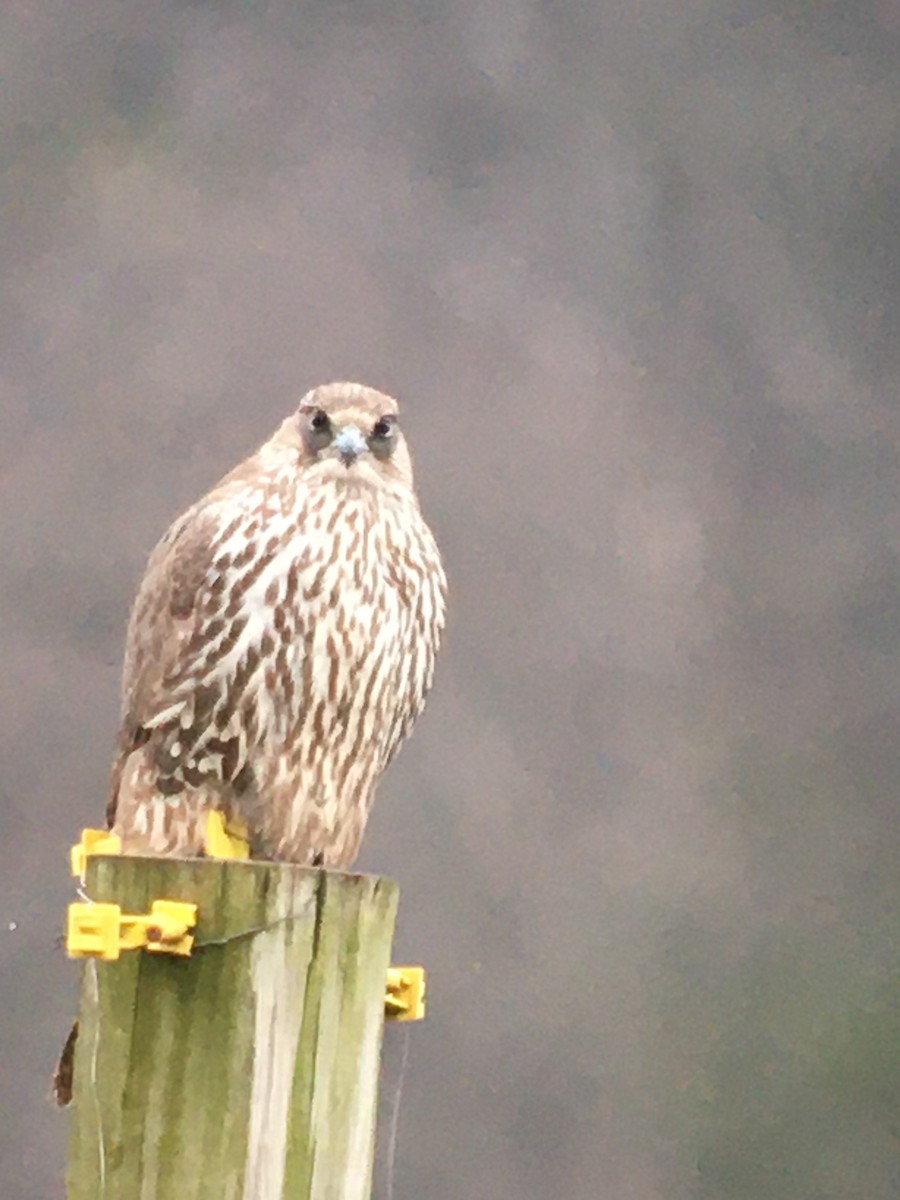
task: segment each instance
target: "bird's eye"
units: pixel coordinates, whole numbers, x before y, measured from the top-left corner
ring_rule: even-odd
[[[302,413],[302,433],[304,441],[309,451],[316,455],[330,445],[334,436],[334,430],[328,414],[322,409],[303,408]]]
[[[390,438],[395,428],[394,418],[390,417],[383,417],[376,422],[373,428],[372,437],[378,440],[385,440]]]

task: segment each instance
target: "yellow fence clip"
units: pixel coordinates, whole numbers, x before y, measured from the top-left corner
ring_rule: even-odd
[[[68,906],[67,951],[71,957],[97,956],[104,961],[117,961],[122,950],[144,948],[151,952],[188,956],[191,952],[195,938],[189,932],[197,923],[197,905],[178,901],[159,900],[152,902],[150,914],[123,914],[119,905],[111,903],[73,903]]]
[[[71,875],[84,880],[87,858],[91,855],[116,855],[121,854],[121,840],[118,835],[111,833],[107,830],[91,829],[83,829],[80,841],[73,846],[70,851]]]
[[[247,827],[238,819],[232,818],[227,825],[224,816],[220,811],[209,811],[207,814],[205,836],[205,851],[208,856],[220,859],[248,859],[250,855]]]
[[[419,1020],[425,1017],[426,972],[422,966],[390,967],[387,972],[387,987],[385,1001],[385,1019],[402,1020]]]

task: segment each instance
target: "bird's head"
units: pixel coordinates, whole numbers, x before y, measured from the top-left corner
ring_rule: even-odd
[[[412,469],[409,453],[398,420],[398,403],[392,397],[361,384],[341,382],[317,387],[303,397],[294,419],[302,450],[302,459],[305,465],[319,464],[339,478],[347,472],[359,477],[412,484]]]

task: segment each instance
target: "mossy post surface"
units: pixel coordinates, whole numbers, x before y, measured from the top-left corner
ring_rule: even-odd
[[[370,1197],[377,1086],[387,970],[397,902],[397,886],[389,880],[268,863],[97,856],[89,861],[86,890],[93,900],[117,902],[124,912],[147,912],[153,899],[185,900],[199,905],[195,947],[189,959],[137,950],[124,952],[117,962],[85,962],[76,1056],[68,1187],[69,1200],[361,1200]]]

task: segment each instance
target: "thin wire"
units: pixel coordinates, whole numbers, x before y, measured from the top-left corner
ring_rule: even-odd
[[[398,1135],[401,1098],[409,1059],[410,1047],[410,1030],[403,1022],[403,1042],[399,1075],[393,1101],[389,1135],[386,1171],[386,1200],[393,1200],[394,1194],[395,1163]]]

